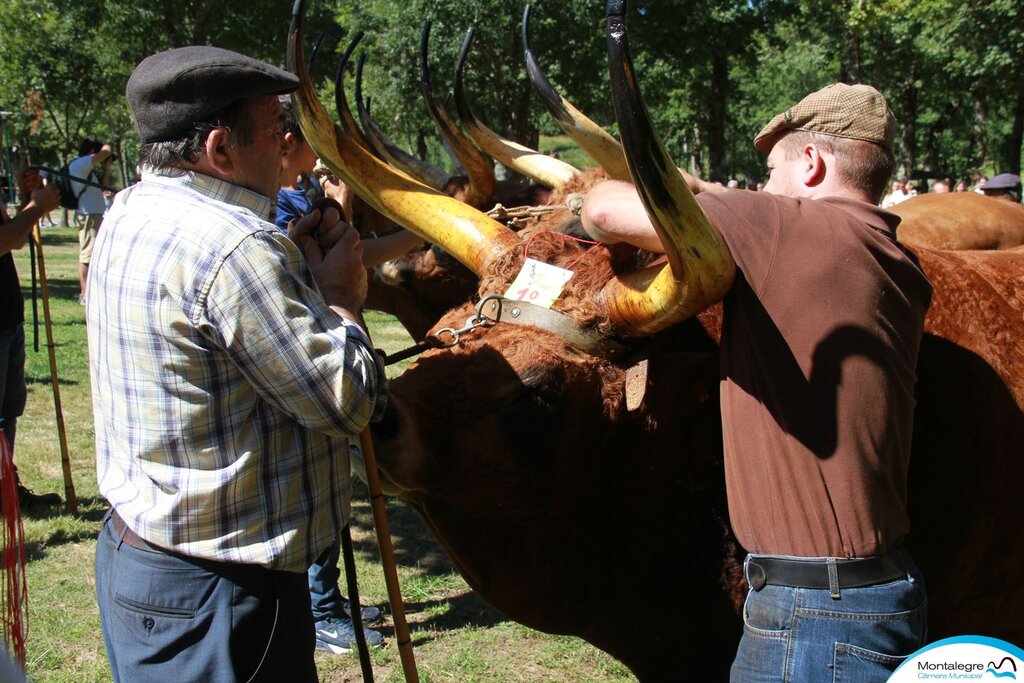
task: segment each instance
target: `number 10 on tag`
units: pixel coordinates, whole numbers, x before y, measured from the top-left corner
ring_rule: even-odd
[[[573,271],[567,270],[532,259],[526,257],[523,267],[505,294],[505,298],[522,301],[549,308],[562,292],[565,284],[573,275]]]

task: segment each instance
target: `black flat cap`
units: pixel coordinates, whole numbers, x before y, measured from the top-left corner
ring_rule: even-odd
[[[190,46],[154,54],[140,62],[128,80],[126,95],[143,143],[159,142],[175,139],[191,131],[196,123],[207,120],[209,116],[244,98],[289,93],[297,89],[299,81],[295,75],[271,65],[225,49],[207,46]]]

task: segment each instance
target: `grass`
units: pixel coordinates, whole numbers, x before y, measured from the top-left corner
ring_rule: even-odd
[[[559,159],[579,169],[592,168],[598,165],[592,158],[580,149],[578,145],[567,136],[562,135],[558,136],[541,136],[539,143],[539,151],[546,154],[556,153]]]
[[[48,278],[59,393],[62,402],[73,481],[80,509],[74,515],[58,510],[25,514],[24,520],[28,549],[29,625],[27,670],[33,682],[64,682],[111,681],[100,628],[94,590],[93,567],[96,535],[107,504],[97,493],[84,312],[77,300],[77,241],[74,229],[54,228],[44,230],[45,267]],[[420,678],[424,682],[505,682],[516,681],[616,682],[635,680],[624,666],[579,639],[542,634],[509,621],[481,601],[462,580],[414,512],[398,500],[389,500],[388,512],[407,617],[410,624]],[[19,420],[16,458],[23,481],[37,492],[64,491],[45,331],[40,327],[40,353],[32,352],[31,300],[26,301],[29,397],[25,415]],[[361,595],[365,603],[386,605],[386,592],[365,488],[357,483],[352,527]],[[393,352],[411,343],[403,328],[390,316],[368,311],[367,319],[376,347]],[[391,622],[386,619],[381,629],[389,643],[373,654],[375,680],[389,682],[404,680]],[[316,653],[321,680],[329,683],[361,680],[357,657]],[[27,300],[30,274],[27,248],[15,254]],[[402,363],[388,370],[392,376],[405,369]]]

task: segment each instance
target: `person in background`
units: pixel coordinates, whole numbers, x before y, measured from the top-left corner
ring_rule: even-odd
[[[969,191],[968,185],[965,180],[960,179],[956,184],[954,188],[954,192],[965,192]]]
[[[882,208],[888,208],[908,199],[910,196],[906,190],[906,180],[893,180],[891,184],[891,191],[882,199],[880,204]]]
[[[94,242],[107,206],[103,190],[99,187],[72,180],[71,185],[72,190],[79,199],[76,215],[79,219],[78,228],[80,249],[78,271],[80,287],[79,302],[84,305],[86,293],[88,273]],[[112,149],[109,144],[104,144],[96,140],[86,139],[80,145],[78,157],[69,163],[68,170],[71,176],[86,179],[104,186],[109,186],[110,163],[112,159]]]
[[[724,300],[720,353],[725,482],[731,523],[738,540],[749,552],[744,569],[750,588],[744,609],[746,624],[732,669],[731,681],[826,681],[856,665],[858,683],[883,683],[903,659],[926,643],[927,603],[923,579],[908,551],[907,479],[913,426],[915,369],[932,287],[915,259],[895,239],[899,218],[877,206],[892,173],[896,121],[883,96],[871,86],[835,84],[812,94],[771,120],[754,139],[755,147],[766,154],[770,177],[764,193],[710,192],[702,180],[685,178],[708,219],[719,231],[735,262],[735,278]],[[665,251],[636,191],[629,183],[608,180],[589,191],[580,214],[584,229],[604,243],[626,242],[651,251]]]
[[[950,192],[949,182],[943,179],[939,179],[934,181],[930,191],[933,193],[946,193]]]
[[[24,411],[27,398],[25,371],[24,301],[12,251],[25,246],[37,221],[59,206],[59,194],[55,185],[43,185],[38,170],[27,170],[20,176],[20,194],[27,202],[12,220],[8,215],[0,197],[0,427],[14,453],[17,421]],[[61,497],[54,493],[36,494],[23,485],[15,468],[16,485],[20,506],[24,509],[35,507],[60,505]]]
[[[293,223],[287,237],[272,223],[284,149],[279,97],[300,85],[294,74],[231,51],[206,45],[167,50],[141,60],[127,81],[126,97],[141,139],[142,181],[118,193],[96,241],[86,307],[99,491],[113,507],[102,523],[96,551],[96,591],[104,640],[115,681],[316,681],[307,569],[348,523],[351,493],[349,442],[382,414],[387,398],[385,369],[365,333],[360,310],[368,287],[358,235],[334,209],[314,211]]]
[[[289,223],[304,215],[311,209],[314,198],[324,196],[334,199],[343,207],[344,219],[359,229],[366,229],[354,221],[353,212],[354,192],[337,178],[326,178],[318,183],[314,182],[313,172],[317,159],[316,153],[304,138],[290,101],[283,100],[283,128],[285,136],[285,148],[275,224],[287,233]],[[363,262],[365,267],[370,268],[403,255],[423,243],[422,238],[409,231],[394,226],[385,236],[362,236]]]
[[[340,539],[336,538],[310,566],[307,573],[317,649],[335,654],[349,653],[355,641],[355,633],[351,615],[351,602],[340,593],[339,584]],[[282,129],[284,136],[284,148],[275,222],[278,228],[287,233],[292,225],[312,210],[312,198],[320,189],[320,183],[313,187],[310,179],[317,160],[317,155],[305,139],[290,101],[282,97]],[[340,184],[327,182],[326,186],[346,212],[345,220],[350,220],[351,207],[350,196]],[[376,606],[361,607],[360,615],[364,624],[371,624],[380,620],[381,612]],[[375,630],[363,629],[367,643],[372,646],[382,645],[384,638]],[[367,241],[363,241],[363,261],[366,266]]]

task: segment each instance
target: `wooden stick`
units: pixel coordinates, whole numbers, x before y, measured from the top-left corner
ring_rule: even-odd
[[[374,678],[371,660],[363,626],[354,552],[350,524],[346,524],[341,531],[341,546],[349,597],[350,617],[355,635],[362,674],[364,683],[374,683]]]
[[[33,229],[33,238],[35,243],[40,285],[40,291],[42,300],[51,378],[57,427],[61,451],[62,466],[65,489],[65,511],[70,514],[78,514],[77,499],[73,482],[60,395],[57,369],[49,304],[48,289],[43,252],[41,230],[37,221]]]
[[[418,683],[419,679],[414,656],[409,628],[406,621],[394,554],[371,433],[368,427],[361,435],[361,446],[365,467],[372,512],[384,574],[400,657],[406,683]],[[353,603],[352,610],[360,607]]]

